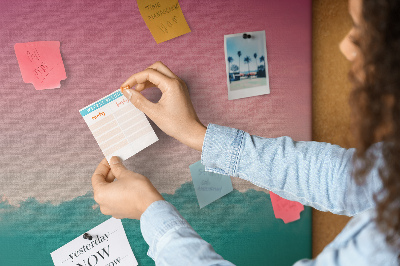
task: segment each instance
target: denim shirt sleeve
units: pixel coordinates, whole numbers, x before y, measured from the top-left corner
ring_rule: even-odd
[[[155,261],[156,265],[211,265],[232,266],[233,264],[225,260],[215,252],[211,245],[202,239],[179,213],[174,206],[166,201],[161,200],[151,204],[142,215],[140,219],[140,225],[143,237],[149,246],[149,250],[147,254]]]
[[[290,137],[264,138],[250,135],[243,131],[231,128],[210,124],[209,123],[203,144],[202,157],[202,163],[208,171],[245,179],[260,187],[265,188],[289,200],[296,201],[323,211],[329,211],[333,213],[351,216],[376,206],[373,199],[374,193],[378,191],[381,185],[376,168],[369,176],[367,182],[362,186],[357,185],[351,176],[352,166],[352,158],[356,149],[345,149],[335,145],[317,142],[293,141]]]

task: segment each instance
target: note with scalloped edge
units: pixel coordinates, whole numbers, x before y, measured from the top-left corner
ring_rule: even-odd
[[[275,216],[278,219],[282,219],[284,222],[286,224],[297,220],[300,219],[300,213],[304,210],[304,206],[300,203],[294,201],[290,201],[283,198],[270,191],[270,196]]]
[[[157,44],[174,38],[185,34],[191,32],[191,31],[186,21],[178,1],[176,0],[160,0],[156,1],[141,0],[137,0],[138,7],[141,15],[155,40]]]
[[[60,41],[37,41],[39,42],[16,43],[14,47],[23,80],[26,83],[32,83],[37,91],[38,90],[60,88],[60,81],[67,78],[63,62],[60,51]]]

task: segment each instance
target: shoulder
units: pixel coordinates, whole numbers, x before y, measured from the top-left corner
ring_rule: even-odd
[[[385,239],[385,235],[380,231],[375,221],[376,214],[375,209],[370,209],[352,218],[343,230],[332,243],[327,246],[324,252],[330,253],[335,256],[340,265],[354,264],[355,265],[398,265],[398,261],[399,251],[396,250],[387,243]]]

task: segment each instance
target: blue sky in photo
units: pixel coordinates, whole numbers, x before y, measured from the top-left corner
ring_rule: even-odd
[[[266,61],[265,46],[265,37],[264,32],[258,32],[256,33],[249,33],[253,37],[250,39],[244,39],[242,36],[243,34],[226,38],[226,43],[227,55],[225,59],[226,61],[229,56],[233,57],[233,61],[230,65],[235,64],[239,66],[239,62],[238,51],[242,52],[240,59],[240,68],[241,72],[248,72],[248,67],[244,60],[245,57],[248,56],[251,58],[250,67],[250,71],[254,72],[256,69],[254,53],[257,53],[257,65],[261,65],[259,58],[263,55]]]

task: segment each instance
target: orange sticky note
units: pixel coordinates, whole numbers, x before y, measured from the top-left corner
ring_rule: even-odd
[[[60,81],[66,79],[66,74],[60,51],[60,41],[38,41],[40,42],[17,43],[14,47],[22,76],[25,83],[32,83],[37,91],[38,90],[60,88]]]
[[[179,4],[178,0],[160,0],[156,1],[142,0],[137,0],[139,10],[146,24],[154,38],[157,43],[160,43],[174,38],[185,34],[191,32],[191,31],[186,21]]]
[[[300,219],[300,213],[304,210],[304,206],[301,203],[287,200],[271,192],[270,191],[271,204],[272,202],[273,209],[275,216],[277,219],[281,219],[286,223],[292,222],[296,220]]]

